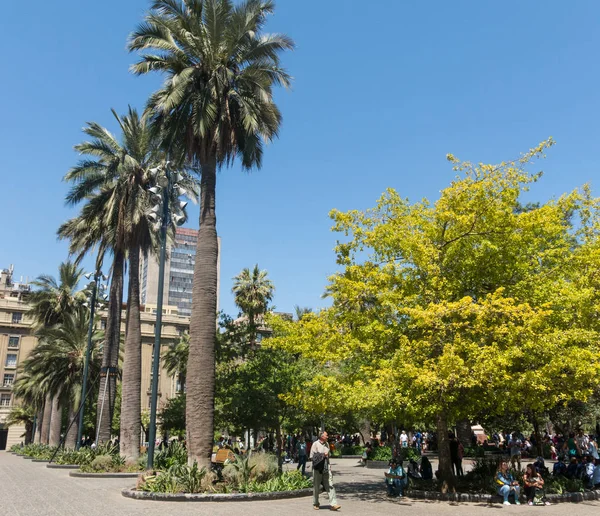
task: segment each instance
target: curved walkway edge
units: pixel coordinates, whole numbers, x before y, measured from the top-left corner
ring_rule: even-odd
[[[407,490],[406,497],[415,499],[441,501],[464,502],[487,503],[491,504],[498,503],[502,503],[502,498],[497,495],[481,494],[459,493],[444,493],[425,491]],[[578,503],[591,500],[600,500],[600,490],[594,490],[592,491],[580,492],[576,493],[572,492],[561,494],[552,494],[546,495],[546,499],[552,503]]]
[[[274,500],[312,496],[313,492],[313,488],[308,488],[291,491],[273,492],[251,493],[213,494],[199,494],[179,493],[175,494],[165,493],[156,493],[143,491],[139,491],[129,488],[125,488],[121,492],[124,497],[140,500],[147,500],[171,502],[221,502],[244,501],[257,501]]]
[[[70,471],[68,475],[72,477],[83,478],[93,478],[97,479],[108,478],[138,478],[141,472],[137,473],[89,473],[78,471]]]

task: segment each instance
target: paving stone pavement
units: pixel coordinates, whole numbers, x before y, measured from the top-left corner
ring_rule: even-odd
[[[135,483],[130,479],[89,479],[68,477],[68,470],[55,470],[46,468],[44,463],[34,463],[6,452],[0,452],[0,516],[44,516],[48,515],[71,516],[185,516],[189,515],[202,516],[240,516],[253,515],[276,516],[290,514],[330,514],[312,511],[312,497],[261,502],[171,503],[132,500],[123,497],[119,491],[124,487],[130,487]],[[358,466],[355,459],[335,459],[333,463],[338,500],[342,507],[340,514],[360,516],[373,515],[391,515],[408,513],[412,516],[458,515],[493,515],[499,512],[511,514],[526,514],[531,511],[542,512],[548,516],[569,514],[575,516],[599,515],[600,502],[587,502],[579,504],[561,504],[542,508],[473,504],[388,499],[385,495],[381,470],[368,470]],[[327,510],[326,497],[322,495],[322,511]]]

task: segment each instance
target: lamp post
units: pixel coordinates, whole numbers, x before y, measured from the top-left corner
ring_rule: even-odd
[[[148,459],[147,466],[149,470],[153,468],[156,433],[157,399],[158,395],[158,380],[160,356],[162,325],[162,312],[164,289],[164,273],[166,257],[167,237],[168,229],[172,221],[177,225],[181,225],[186,220],[184,215],[171,215],[171,208],[170,203],[175,194],[182,195],[186,192],[182,187],[173,182],[169,165],[168,160],[163,167],[157,167],[150,172],[156,173],[157,185],[160,179],[159,172],[164,170],[163,185],[151,187],[150,192],[156,196],[160,195],[160,201],[152,209],[148,215],[149,220],[159,222],[159,214],[162,210],[160,218],[160,250],[155,335],[153,354],[150,417],[148,437]],[[179,202],[179,211],[184,209],[187,203]]]
[[[92,288],[90,300],[90,316],[88,328],[88,333],[87,344],[83,375],[81,397],[79,409],[79,422],[77,434],[76,450],[80,450],[82,436],[84,416],[84,407],[87,394],[87,384],[92,343],[94,324],[94,319],[98,290],[101,286],[99,283],[101,278],[106,281],[106,278],[99,269],[94,274],[94,279],[92,284]],[[92,272],[85,275],[87,279],[91,278]]]

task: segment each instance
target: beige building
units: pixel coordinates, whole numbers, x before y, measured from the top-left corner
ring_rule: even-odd
[[[12,268],[0,271],[0,451],[22,441],[25,430],[23,426],[6,427],[5,422],[12,405],[19,402],[11,395],[12,386],[17,376],[17,368],[35,346],[38,340],[32,333],[33,320],[27,316],[28,309],[27,296],[31,289],[28,283],[13,283],[13,272]],[[149,409],[150,403],[153,351],[156,314],[156,305],[146,304],[141,307],[142,353],[142,376],[141,395],[142,409]],[[179,315],[177,306],[165,305],[163,309],[161,349],[161,357],[170,344],[189,331],[189,317]],[[176,378],[170,376],[161,368],[159,383],[159,409],[179,391]],[[106,326],[106,312],[100,312],[101,319],[99,324],[102,329]],[[125,333],[125,309],[123,309],[121,332]]]

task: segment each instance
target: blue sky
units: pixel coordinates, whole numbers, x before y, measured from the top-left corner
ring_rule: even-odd
[[[600,46],[600,2],[590,1],[427,1],[279,0],[276,13],[267,24],[269,32],[285,32],[295,39],[298,49],[283,59],[295,79],[293,91],[276,94],[285,119],[279,139],[267,148],[263,169],[245,175],[237,165],[219,174],[217,188],[218,231],[222,239],[221,308],[234,315],[230,277],[256,263],[267,269],[277,288],[275,302],[279,310],[291,311],[294,305],[317,307],[327,304],[321,297],[329,275],[336,270],[333,248],[337,237],[330,230],[329,209],[362,209],[372,206],[385,187],[393,187],[409,199],[435,198],[454,176],[444,157],[448,152],[473,161],[493,162],[510,159],[551,135],[559,142],[541,165],[546,174],[529,196],[542,201],[597,178],[600,136],[597,51]],[[141,109],[148,95],[160,84],[160,77],[135,78],[127,70],[136,57],[125,52],[125,40],[149,4],[143,0],[63,0],[56,2],[36,0],[4,4],[0,24],[4,53],[0,96],[3,100],[0,121],[1,188],[0,268],[15,263],[16,275],[33,277],[43,273],[55,274],[59,263],[66,258],[66,245],[55,238],[58,225],[76,212],[63,204],[67,187],[60,178],[78,160],[72,146],[83,140],[81,129],[86,121],[97,121],[115,130],[110,108],[123,113],[129,104]],[[192,210],[190,220],[197,221],[197,208]]]

